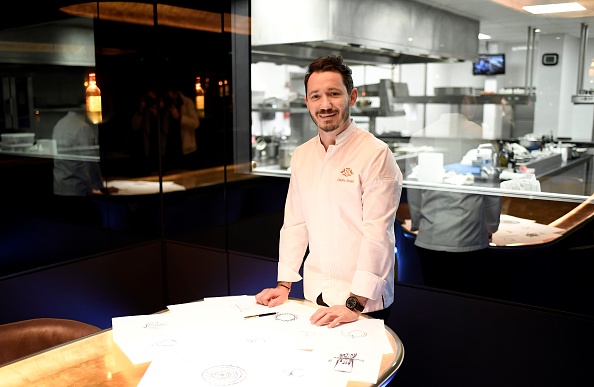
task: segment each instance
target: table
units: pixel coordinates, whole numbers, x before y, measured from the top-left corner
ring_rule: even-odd
[[[137,195],[156,194],[160,193],[162,188],[163,193],[179,191],[184,191],[185,187],[181,185],[177,184],[172,181],[166,181],[160,182],[137,180],[115,180],[111,181],[106,181],[106,188],[115,188],[119,191],[110,193],[112,195]]]
[[[0,379],[2,387],[23,386],[36,386],[59,387],[74,386],[78,387],[89,386],[108,386],[121,387],[136,386],[142,378],[150,363],[145,363],[137,366],[133,365],[124,353],[113,341],[111,327],[92,335],[67,343],[8,364],[0,368]],[[403,361],[404,353],[403,344],[393,330],[386,326],[385,331],[394,351],[392,354],[384,354],[382,360],[381,367],[376,386],[385,385],[395,374]],[[349,382],[348,386],[357,387],[372,386],[371,384],[358,382]],[[307,301],[302,301],[313,308],[318,306]]]

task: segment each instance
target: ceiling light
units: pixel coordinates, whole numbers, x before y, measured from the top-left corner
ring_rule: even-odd
[[[546,4],[542,5],[528,6],[524,6],[521,8],[530,13],[535,14],[542,14],[557,13],[568,12],[583,11],[587,9],[575,1],[570,3]]]
[[[481,40],[486,40],[491,39],[491,36],[486,34],[480,33],[478,35],[478,39]]]

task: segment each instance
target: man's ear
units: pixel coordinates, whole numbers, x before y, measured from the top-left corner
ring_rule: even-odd
[[[357,88],[353,88],[351,91],[350,96],[349,106],[354,106],[358,97],[358,92]]]

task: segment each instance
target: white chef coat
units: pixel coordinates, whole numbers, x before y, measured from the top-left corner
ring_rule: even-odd
[[[350,293],[368,298],[364,313],[383,309],[391,304],[394,298],[395,247],[394,224],[402,187],[402,175],[392,153],[386,144],[369,133],[358,128],[353,120],[347,129],[337,136],[335,145],[330,145],[326,151],[318,136],[297,147],[291,156],[291,174],[289,190],[286,200],[284,223],[280,233],[278,280],[293,282],[301,280],[299,272],[308,244],[309,252],[304,264],[304,297],[314,302],[320,293],[328,305],[343,305]]]

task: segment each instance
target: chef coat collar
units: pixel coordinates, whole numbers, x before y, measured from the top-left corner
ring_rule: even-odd
[[[356,125],[355,121],[351,118],[351,122],[349,126],[346,129],[336,136],[335,145],[338,145],[345,141],[354,133],[356,126]]]

